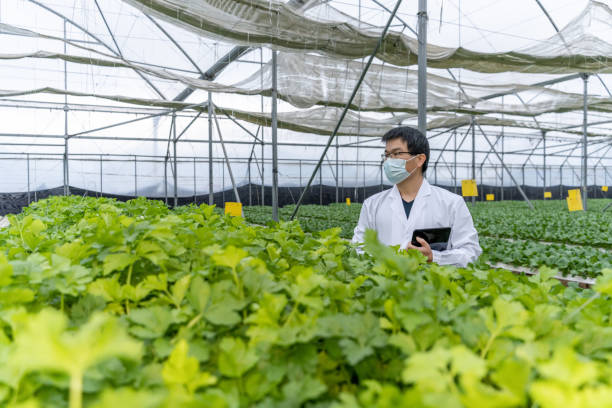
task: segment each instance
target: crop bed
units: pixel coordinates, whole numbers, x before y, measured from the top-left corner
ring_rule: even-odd
[[[553,278],[555,271],[543,267],[535,277],[518,276],[508,271],[476,268],[460,269],[429,264],[417,252],[400,253],[379,243],[372,233],[366,235],[366,255],[358,255],[336,229],[306,235],[296,222],[267,227],[249,225],[239,218],[223,217],[206,205],[169,210],[161,203],[141,199],[120,203],[105,199],[58,197],[35,203],[19,215],[10,217],[11,225],[0,232],[0,405],[12,407],[315,407],[344,408],[418,406],[426,407],[609,406],[612,400],[612,329],[609,322],[612,315],[612,270],[603,270],[593,289],[581,290],[574,283],[566,287]]]
[[[469,204],[483,251],[481,263],[487,262],[491,264],[501,262],[521,267],[537,268],[546,266],[557,269],[563,275],[590,277],[597,276],[603,268],[612,268],[612,211],[601,212],[609,200],[589,200],[589,212],[569,213],[561,201],[533,201],[536,211],[530,211],[523,202],[501,202]],[[298,220],[305,231],[312,232],[334,227],[341,228],[341,236],[350,240],[359,217],[361,205],[332,204],[328,206],[307,205],[300,209]],[[270,222],[271,209],[267,207],[244,207],[245,218],[250,222],[264,224]],[[280,219],[289,219],[294,207],[287,206],[280,209]]]

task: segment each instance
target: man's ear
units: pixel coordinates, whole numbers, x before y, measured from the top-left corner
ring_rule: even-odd
[[[428,158],[424,155],[426,154],[421,154],[420,156],[419,154],[418,160],[417,158],[419,164],[418,167],[422,170],[424,164],[427,159]]]

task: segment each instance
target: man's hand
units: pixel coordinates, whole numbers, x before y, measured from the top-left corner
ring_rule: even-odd
[[[422,253],[427,259],[428,262],[432,262],[433,258],[433,256],[431,248],[427,241],[420,237],[415,238],[421,245],[421,247],[419,247],[412,245],[412,242],[409,243],[406,249],[415,249]]]

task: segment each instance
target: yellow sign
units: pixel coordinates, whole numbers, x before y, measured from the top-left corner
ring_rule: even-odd
[[[486,201],[494,201],[495,197],[494,194],[487,194],[486,197]]]
[[[602,186],[601,189],[603,192],[608,192],[608,186]]]
[[[552,198],[552,193],[548,191],[544,192],[544,196],[545,200],[547,198]]]
[[[462,180],[462,196],[465,197],[473,197],[478,196],[476,181],[477,180]]]
[[[581,189],[575,189],[571,190],[568,190],[568,197],[571,198],[580,198],[581,195],[580,190]]]
[[[568,209],[570,212],[575,211],[582,211],[583,209],[583,205],[581,197],[581,194],[579,189],[575,189],[573,190],[569,190],[567,199]]]
[[[238,202],[226,202],[225,205],[225,214],[229,214],[230,216],[241,217],[242,217],[242,204]]]
[[[351,201],[350,198],[347,197],[346,200],[346,205],[349,206],[351,205]]]

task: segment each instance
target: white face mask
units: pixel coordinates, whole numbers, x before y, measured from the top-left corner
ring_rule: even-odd
[[[407,162],[412,160],[418,156],[414,156],[407,160],[390,158],[385,160],[383,166],[386,176],[391,183],[397,184],[403,181],[409,177],[415,171],[411,172],[407,171],[405,167]]]

